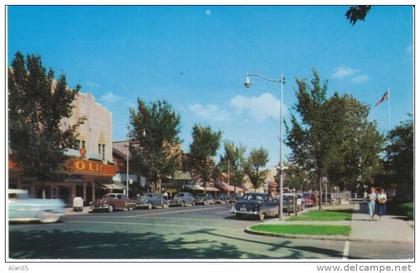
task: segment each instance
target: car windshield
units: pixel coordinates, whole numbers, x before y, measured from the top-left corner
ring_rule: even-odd
[[[183,193],[180,193],[176,194],[176,197],[183,197],[185,195]]]
[[[266,196],[260,195],[251,194],[248,194],[244,195],[242,199],[245,200],[255,200],[259,201],[266,200]]]

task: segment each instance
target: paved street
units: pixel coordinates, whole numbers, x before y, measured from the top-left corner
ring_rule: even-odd
[[[346,242],[342,241],[289,239],[266,237],[248,234],[242,231],[247,226],[258,222],[252,219],[242,220],[235,219],[230,213],[228,205],[216,205],[179,208],[128,211],[111,213],[93,213],[81,215],[73,215],[64,217],[63,222],[54,224],[14,224],[9,226],[10,232],[9,241],[11,258],[22,259],[100,259],[161,259],[268,259],[272,258],[285,259],[343,259],[343,255],[351,259],[370,259],[374,258],[393,259],[403,259],[412,257],[412,243],[393,243],[351,242],[348,252],[345,248]]]

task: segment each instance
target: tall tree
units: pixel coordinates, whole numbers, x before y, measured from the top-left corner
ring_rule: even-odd
[[[179,137],[180,127],[180,117],[172,108],[172,106],[165,101],[157,101],[147,104],[138,97],[138,104],[137,109],[130,109],[130,151],[134,168],[144,175],[147,179],[153,183],[155,192],[161,192],[161,179],[174,175],[175,171],[181,167],[182,156],[181,141]]]
[[[74,89],[68,88],[65,75],[60,75],[56,80],[53,69],[47,69],[43,66],[40,55],[29,55],[25,58],[22,53],[17,52],[8,70],[8,116],[9,152],[12,160],[22,168],[25,175],[36,177],[42,182],[42,188],[44,193],[44,181],[54,176],[56,170],[66,170],[64,148],[78,149],[77,130],[84,118],[75,123],[64,128],[61,124],[62,118],[69,118],[72,113],[72,103],[77,93],[82,87],[78,86]]]
[[[220,157],[219,166],[221,170],[229,176],[229,183],[234,186],[234,190],[236,193],[236,187],[242,185],[244,181],[245,173],[244,169],[245,161],[245,157],[246,147],[242,145],[236,145],[232,142],[226,141],[224,145],[224,154]]]
[[[392,130],[390,132],[388,136],[389,142],[388,146],[386,148],[386,168],[391,174],[394,181],[397,185],[397,195],[401,200],[408,201],[412,201],[413,199],[414,184],[413,171],[414,160],[413,139],[413,122],[411,114],[409,119],[401,123]]]
[[[245,162],[244,171],[249,178],[255,190],[259,188],[264,182],[267,175],[269,171],[261,169],[265,167],[269,160],[268,157],[268,151],[261,147],[262,148],[252,149],[249,156]]]
[[[380,153],[383,149],[384,138],[377,129],[376,122],[368,120],[369,111],[370,109],[368,105],[363,104],[349,94],[340,95],[336,92],[326,103],[325,111],[333,118],[327,120],[328,126],[331,128],[329,132],[330,155],[327,161],[327,173],[330,181],[341,188],[350,188],[354,187],[356,183],[367,184],[371,184],[375,174],[381,170],[380,157]]]
[[[322,185],[321,180],[327,173],[327,167],[326,162],[330,154],[330,147],[328,139],[328,133],[331,129],[325,121],[331,118],[324,109],[327,99],[326,95],[327,89],[327,82],[321,84],[319,74],[314,70],[313,77],[309,86],[305,79],[301,80],[297,79],[298,90],[296,92],[297,102],[292,109],[300,116],[300,121],[293,113],[291,117],[291,128],[286,127],[287,135],[286,144],[291,148],[292,152],[290,159],[292,163],[301,166],[308,171],[315,169],[320,194],[322,191]],[[319,207],[320,211],[322,207],[322,201],[320,197]]]
[[[309,92],[307,89],[306,82],[301,80],[297,80],[299,89],[297,93],[298,101],[294,108],[299,115],[300,120],[292,114],[292,127],[288,132],[287,143],[292,149],[291,161],[310,173],[315,170],[319,192],[322,192],[322,178],[327,176],[330,186],[337,185],[343,188],[353,187],[358,183],[371,183],[375,174],[379,172],[381,168],[379,155],[383,148],[383,136],[378,132],[376,123],[368,120],[369,106],[363,104],[348,94],[340,95],[336,93],[330,98],[326,98],[327,85],[320,86],[319,77],[315,71]]]
[[[211,127],[197,124],[193,126],[192,138],[193,136],[193,141],[190,146],[190,162],[189,164],[192,175],[199,176],[203,182],[205,191],[206,191],[207,182],[208,182],[214,173],[215,165],[213,158],[216,154],[220,146],[221,136],[222,138],[222,132],[220,131],[213,132]]]

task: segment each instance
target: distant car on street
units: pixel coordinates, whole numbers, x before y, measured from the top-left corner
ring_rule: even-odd
[[[214,198],[215,204],[227,204],[229,202],[228,197],[225,193],[218,193],[220,194],[215,194]]]
[[[9,221],[13,222],[22,221],[39,221],[42,223],[53,223],[59,221],[61,216],[64,215],[64,207],[65,205],[63,201],[58,199],[40,199],[30,198],[26,190],[16,189],[8,189],[8,203]]]
[[[203,193],[195,195],[195,204],[212,205],[216,204],[215,203],[215,201],[211,194],[207,193]]]
[[[191,193],[185,192],[180,192],[175,194],[174,198],[170,200],[170,206],[182,206],[191,205],[195,205],[195,199],[192,195]]]
[[[98,199],[95,200],[91,205],[91,207],[92,211],[107,210],[108,212],[112,212],[118,210],[132,210],[136,207],[137,203],[136,201],[129,198],[125,195],[120,193],[106,193],[102,198]]]
[[[232,206],[231,212],[235,214],[237,217],[248,216],[246,215],[257,216],[262,222],[266,216],[278,216],[278,211],[279,205],[269,194],[265,193],[247,193]]]
[[[147,193],[149,194],[144,194],[138,197],[137,200],[137,207],[150,209],[159,207],[163,208],[167,208],[169,205],[169,200],[165,199],[161,194],[157,194]]]

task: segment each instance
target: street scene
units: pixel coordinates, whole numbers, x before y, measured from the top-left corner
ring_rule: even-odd
[[[410,227],[400,220],[395,220],[390,217],[383,221],[393,225],[400,231],[397,237],[389,230],[377,230],[385,239],[374,246],[364,226],[358,226],[360,234],[354,234],[359,238],[350,238],[350,242],[346,240],[329,240],[267,237],[244,232],[244,228],[255,224],[255,219],[238,219],[229,212],[229,206],[216,204],[207,206],[172,207],[164,210],[140,210],[120,212],[111,214],[103,213],[74,214],[63,217],[62,222],[47,225],[35,224],[17,224],[10,227],[10,257],[17,259],[163,259],[331,259],[340,260],[344,258],[353,259],[405,259],[413,257],[413,243],[410,239]],[[343,252],[347,243],[349,245],[348,252]],[[279,221],[275,219],[268,219],[267,223]]]
[[[145,262],[152,260],[209,261],[372,261],[379,260],[405,262],[414,262],[414,149],[413,6],[356,6],[7,6],[7,150],[6,261],[42,261],[127,260]]]

